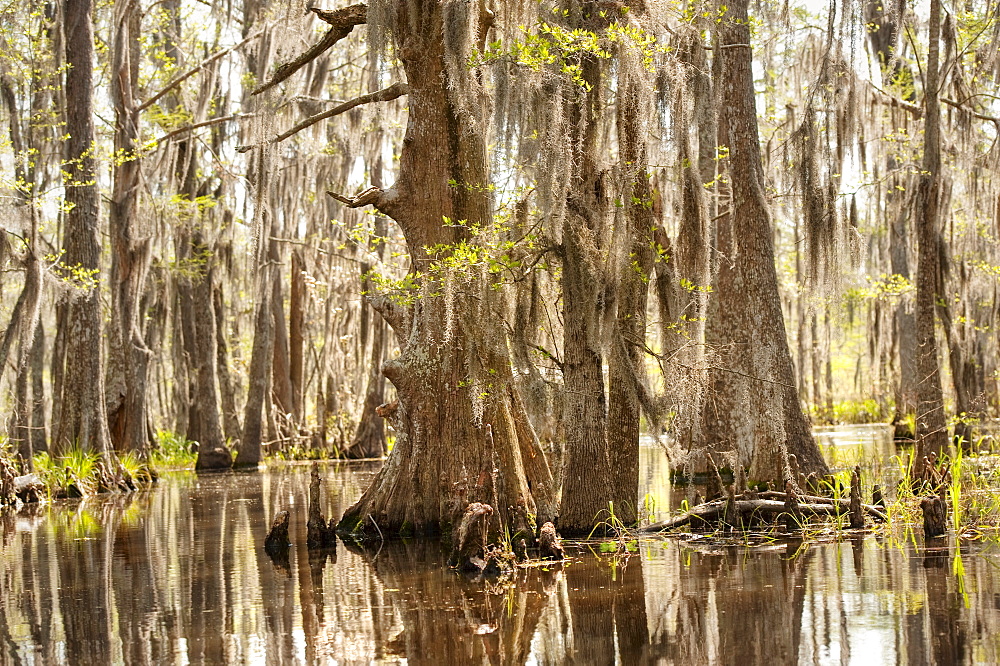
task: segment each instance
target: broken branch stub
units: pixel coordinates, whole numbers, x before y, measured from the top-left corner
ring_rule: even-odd
[[[851,482],[849,506],[850,506],[849,516],[851,529],[864,529],[864,514],[862,510],[860,474],[860,467],[856,466],[852,474]]]
[[[284,81],[350,34],[355,26],[367,23],[367,6],[363,4],[357,4],[336,10],[327,10],[316,8],[310,8],[319,18],[332,25],[321,40],[293,60],[279,66],[270,80],[255,89],[250,95],[257,95],[275,86]]]
[[[923,523],[925,538],[928,539],[940,537],[944,535],[946,531],[946,513],[944,503],[939,496],[935,496],[926,498],[921,501],[921,507],[923,514]]]

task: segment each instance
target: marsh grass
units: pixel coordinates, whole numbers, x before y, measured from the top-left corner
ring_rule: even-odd
[[[155,446],[150,454],[150,463],[154,469],[170,469],[193,468],[196,462],[197,456],[195,449],[195,443],[178,434],[164,430],[158,430],[155,437]]]

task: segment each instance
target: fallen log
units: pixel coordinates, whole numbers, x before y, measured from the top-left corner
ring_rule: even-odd
[[[729,500],[715,500],[695,507],[680,516],[641,528],[642,532],[656,532],[674,529],[690,524],[707,524],[721,520],[731,525],[734,521],[731,514],[726,511]],[[770,517],[777,517],[794,510],[795,503],[790,502],[786,493],[770,492],[782,496],[780,501],[773,499],[735,499],[731,510],[737,515],[750,517],[754,515]],[[797,512],[803,516],[838,516],[849,512],[849,500],[847,507],[832,503],[820,503],[808,502],[806,498],[798,497]],[[862,505],[864,512],[885,521],[885,516],[875,507],[868,505]]]
[[[829,504],[841,507],[843,513],[847,513],[850,509],[850,499],[836,499],[822,496],[808,495],[796,495],[799,501],[815,504]],[[876,504],[862,504],[862,507],[867,514],[877,519],[885,520],[884,507]],[[775,491],[766,491],[758,493],[760,499],[769,499],[779,501],[785,501],[787,496],[786,493]]]
[[[23,503],[38,502],[44,497],[45,491],[45,485],[38,474],[33,473],[15,477],[13,481],[15,494]]]

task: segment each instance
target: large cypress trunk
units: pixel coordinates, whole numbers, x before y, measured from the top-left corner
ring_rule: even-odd
[[[600,114],[604,107],[601,63],[592,56],[582,58],[582,74],[591,88],[586,92],[572,85],[569,94],[578,96],[566,105],[572,145],[574,169],[567,197],[567,213],[564,218],[562,236],[564,354],[563,373],[566,450],[559,528],[563,534],[585,536],[613,510],[612,479],[608,437],[608,408],[603,369],[604,361],[601,325],[614,297],[597,255],[606,249],[608,214],[607,190],[610,185],[598,165]],[[634,512],[635,497],[630,503]]]
[[[753,82],[747,0],[732,3],[719,31],[721,56],[719,142],[729,149],[728,168],[732,194],[731,211],[719,220],[719,250],[721,254],[714,306],[710,309],[708,325],[710,340],[725,356],[712,374],[704,434],[711,446],[735,449],[735,462],[748,468],[753,479],[781,480],[787,477],[787,454],[796,453],[802,470],[824,472],[827,468],[811,435],[810,426],[799,402],[791,356],[786,337],[776,275],[770,215],[764,191]]]
[[[193,346],[195,354],[193,361],[196,372],[196,380],[193,386],[193,423],[189,429],[191,439],[199,442],[197,469],[232,466],[228,454],[220,456],[216,454],[217,450],[224,447],[217,383],[216,361],[217,357],[216,322],[213,306],[213,270],[206,265],[193,280],[192,293],[195,341]],[[200,231],[192,236],[192,247],[199,252],[206,252]]]
[[[412,305],[401,306],[388,299],[375,299],[377,306],[397,332],[402,353],[384,365],[386,377],[395,385],[400,403],[394,416],[397,433],[396,444],[379,474],[358,502],[345,513],[338,531],[359,535],[446,534],[469,502],[481,501],[493,505],[493,538],[502,527],[513,538],[530,537],[535,504],[526,482],[514,412],[519,407],[509,391],[512,380],[506,341],[484,300],[492,291],[485,274],[472,267],[460,293],[436,297],[435,292],[446,293],[443,277],[435,272],[425,247],[440,247],[446,257],[458,242],[469,239],[467,225],[445,224],[444,218],[487,226],[492,215],[483,127],[469,113],[469,105],[480,105],[484,97],[471,90],[460,107],[449,88],[443,37],[445,4],[437,0],[408,0],[394,3],[393,38],[409,84],[409,118],[395,185],[374,197],[374,206],[397,221],[405,234],[413,269],[411,275],[421,286]],[[487,117],[483,108],[477,118]]]
[[[941,9],[939,0],[930,0],[930,31],[925,92],[924,150],[921,174],[919,178],[915,211],[918,248],[916,291],[917,365],[918,379],[917,436],[920,456],[942,451],[948,446],[948,433],[945,419],[935,326],[936,302],[938,298],[939,250],[939,215],[941,158],[940,153],[940,109],[938,95],[939,69],[939,46],[941,26]]]
[[[66,0],[64,8],[66,63],[68,67],[65,84],[67,138],[65,143],[66,203],[68,209],[65,220],[63,274],[74,286],[59,322],[62,329],[64,355],[54,361],[61,366],[61,393],[54,401],[56,408],[54,448],[58,454],[73,446],[109,455],[110,437],[105,407],[103,361],[101,351],[101,317],[98,282],[100,278],[99,197],[94,149],[95,135],[92,94],[94,61],[92,13],[92,0]]]
[[[149,266],[150,238],[140,233],[137,215],[140,192],[139,131],[139,113],[135,97],[139,60],[139,20],[135,5],[127,1],[118,1],[115,8],[116,27],[113,58],[112,97],[115,113],[115,151],[120,157],[115,163],[109,221],[111,230],[112,262],[111,276],[112,320],[109,329],[109,359],[107,395],[108,417],[112,442],[118,451],[136,450],[144,453],[149,445],[146,408],[146,385],[151,352],[145,344],[139,308]]]
[[[629,178],[623,198],[626,212],[629,258],[619,269],[616,328],[609,360],[608,446],[613,507],[616,517],[627,525],[636,524],[638,515],[640,415],[644,392],[648,394],[646,383],[645,357],[646,313],[649,279],[653,272],[652,230],[656,224],[652,202],[653,194],[646,168],[647,160],[646,142],[648,129],[645,120],[643,97],[650,84],[631,73],[623,72],[619,78],[619,94],[617,120],[620,165]]]

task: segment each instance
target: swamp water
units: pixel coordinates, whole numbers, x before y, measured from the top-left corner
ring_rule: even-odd
[[[311,556],[304,547],[309,464],[282,464],[254,474],[166,474],[152,490],[127,496],[68,501],[0,516],[0,664],[204,663],[639,664],[764,664],[819,663],[928,664],[1000,662],[1000,547],[977,543],[926,548],[920,535],[899,533],[898,540],[873,536],[814,543],[787,541],[747,547],[707,538],[645,538],[631,558],[604,551],[598,543],[570,547],[572,560],[563,566],[523,569],[511,584],[470,583],[441,565],[446,557],[432,541],[387,542],[364,553],[339,544],[335,557]],[[359,463],[323,464],[325,514],[339,516],[369,482],[378,465]],[[292,546],[287,563],[272,563],[261,547],[272,516],[280,509],[290,510]],[[644,450],[647,489],[661,507],[678,501],[661,479],[669,477],[657,448]],[[849,438],[827,443],[842,448],[859,444]]]

